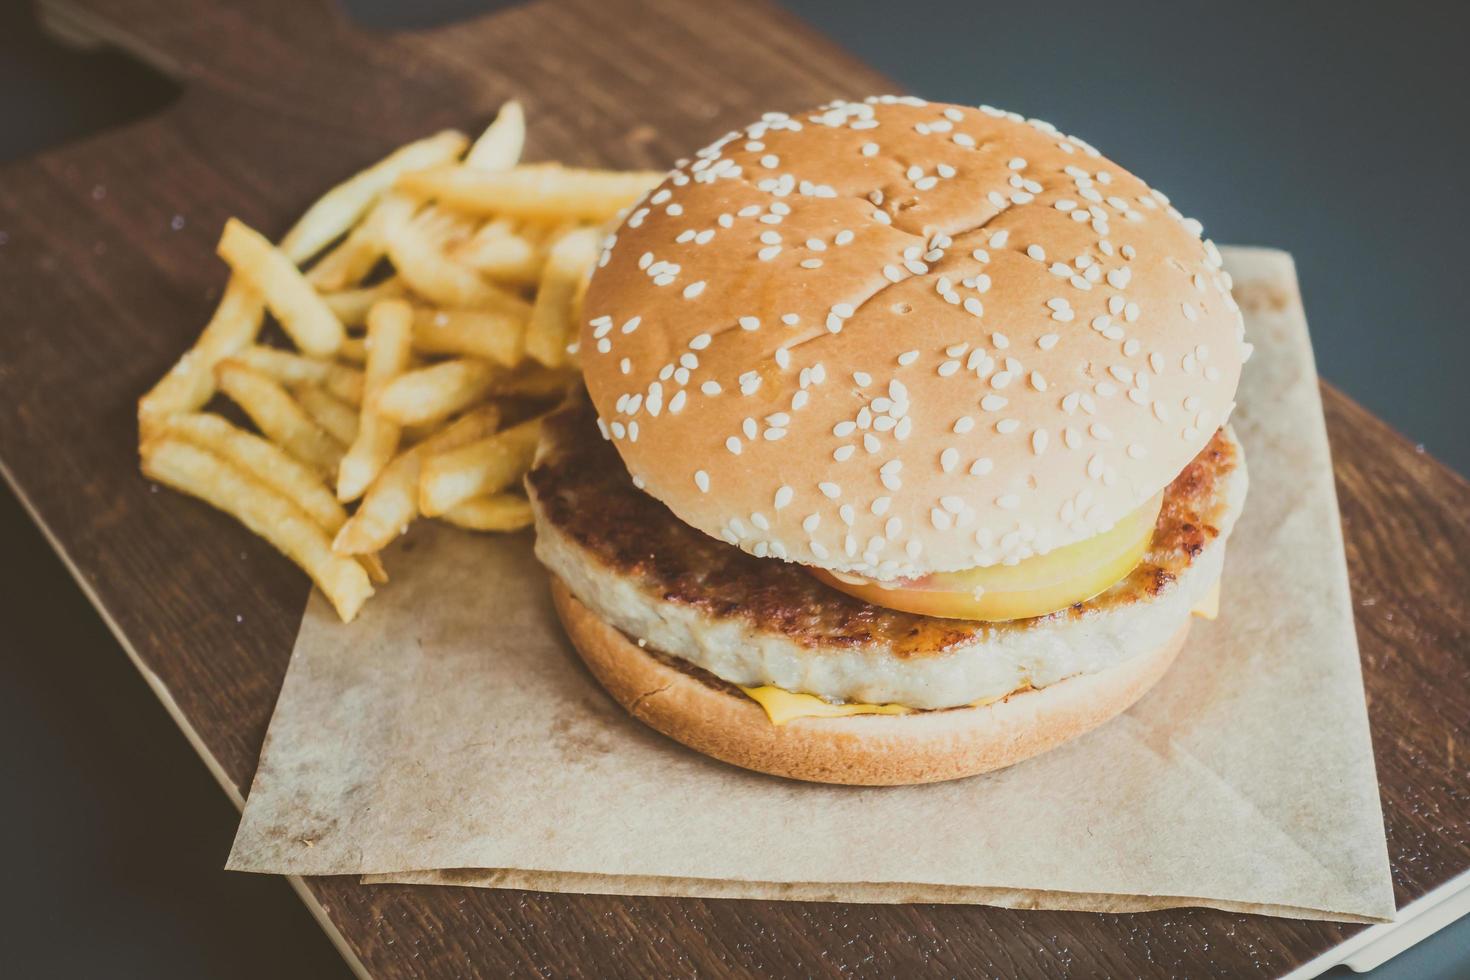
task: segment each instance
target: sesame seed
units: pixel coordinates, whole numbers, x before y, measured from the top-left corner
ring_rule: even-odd
[[[1026,250],[1026,254],[1031,258],[1037,261],[1045,261],[1046,256],[1044,248],[1038,244],[1030,244]]]
[[[710,488],[710,478],[706,471],[702,470],[698,470],[694,475],[694,481],[699,490],[704,493],[708,493]]]
[[[822,260],[814,258],[808,258],[799,263],[800,267],[806,269],[814,269],[822,267],[823,263]]]
[[[993,461],[988,458],[980,457],[973,461],[968,470],[969,474],[975,476],[982,476],[990,473],[993,469]]]
[[[735,455],[740,455],[743,449],[743,445],[738,437],[732,436],[727,439],[725,444],[728,451]]]
[[[722,388],[717,381],[711,380],[707,380],[701,384],[701,392],[708,396],[720,395]]]
[[[809,534],[814,532],[820,524],[821,519],[819,513],[811,513],[804,518],[801,525],[804,531]]]
[[[1049,333],[1038,338],[1037,345],[1042,351],[1049,351],[1055,346],[1059,339],[1058,335],[1054,333]]]
[[[790,326],[795,326],[800,322],[800,318],[798,314],[794,313],[787,313],[782,315],[781,320],[783,324]]]
[[[981,408],[986,411],[998,411],[1004,408],[1008,403],[1008,399],[998,394],[990,393],[984,396],[980,401]]]
[[[834,460],[838,462],[846,462],[855,452],[855,445],[847,444],[837,448],[833,453]]]
[[[759,261],[771,261],[781,252],[782,248],[778,245],[772,245],[761,248],[757,254]]]
[[[997,422],[995,427],[997,432],[1004,434],[1008,434],[1015,431],[1019,426],[1019,420],[1012,418],[1006,418]]]
[[[1044,429],[1033,430],[1031,442],[1032,450],[1035,455],[1042,455],[1046,450],[1048,443],[1048,432]]]
[[[901,366],[908,366],[914,363],[917,359],[919,355],[919,351],[915,350],[909,350],[899,355],[896,362]]]
[[[948,447],[940,454],[940,461],[941,469],[947,473],[952,471],[958,463],[959,457],[958,451],[952,447]]]
[[[818,484],[819,491],[825,496],[830,499],[835,499],[841,495],[841,490],[838,484],[829,481],[825,481]]]
[[[689,299],[695,298],[703,292],[706,284],[705,281],[697,281],[685,287],[682,294],[684,298]]]

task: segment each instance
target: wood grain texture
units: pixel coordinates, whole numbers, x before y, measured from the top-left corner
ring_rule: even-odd
[[[47,16],[73,33],[123,47],[181,81],[186,94],[162,115],[0,170],[0,464],[142,667],[169,697],[236,800],[249,784],[307,593],[307,579],[269,548],[205,506],[154,490],[136,472],[133,402],[198,332],[225,278],[212,245],[229,214],[277,235],[327,185],[396,144],[444,125],[478,126],[510,95],[523,98],[533,121],[529,156],[637,167],[658,166],[768,108],[796,109],[833,97],[892,90],[894,86],[765,3],[686,4],[673,0],[541,0],[447,29],[391,35],[358,32],[323,1],[52,0]],[[942,906],[873,906],[601,897],[474,889],[372,886],[331,878],[308,881],[308,896],[373,976],[791,974],[1240,976],[1278,974],[1319,954],[1360,927],[1188,910],[1117,916]],[[1332,388],[1325,389],[1398,902],[1402,905],[1470,866],[1466,749],[1456,741],[1470,715],[1470,487]],[[1272,304],[1283,297],[1245,294],[1242,302]]]

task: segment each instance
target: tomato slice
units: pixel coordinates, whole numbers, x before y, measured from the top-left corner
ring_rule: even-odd
[[[1111,530],[1011,565],[997,565],[929,575],[921,578],[880,582],[820,569],[808,569],[819,579],[841,591],[877,605],[928,616],[983,621],[1004,621],[1040,616],[1092,598],[1118,582],[1139,563],[1149,546],[1164,497],[1162,493],[1115,524]]]

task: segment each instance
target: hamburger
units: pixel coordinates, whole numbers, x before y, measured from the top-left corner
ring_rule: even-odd
[[[1076,137],[1010,112],[883,96],[792,115],[771,113],[680,162],[608,235],[587,291],[577,346],[587,390],[548,420],[528,483],[541,559],[568,635],[594,677],[627,711],[657,731],[724,762],[780,776],[833,783],[908,784],[963,777],[1012,764],[1076,737],[1126,710],[1168,670],[1197,616],[1214,617],[1227,540],[1247,494],[1243,451],[1228,423],[1248,343],[1218,250],[1165,197]]]

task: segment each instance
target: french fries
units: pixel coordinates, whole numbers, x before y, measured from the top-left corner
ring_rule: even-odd
[[[403,281],[415,292],[442,306],[457,308],[489,307],[515,305],[517,298],[486,280],[474,269],[450,260],[444,252],[441,236],[427,222],[415,220],[407,222],[396,232],[388,247],[388,255]]]
[[[364,325],[371,307],[381,300],[406,296],[408,291],[406,285],[395,276],[372,286],[322,294],[322,299],[346,327],[360,327]]]
[[[601,235],[596,228],[576,228],[565,233],[551,245],[525,339],[526,353],[547,367],[558,367],[568,360],[567,346],[576,321],[581,292],[598,254]]]
[[[359,498],[391,458],[399,445],[400,425],[377,411],[376,402],[382,390],[403,372],[408,363],[413,329],[413,310],[406,301],[386,300],[374,306],[369,315],[367,343],[366,388],[357,434],[342,459],[337,476],[337,496],[340,501],[350,501]]]
[[[546,257],[546,249],[534,236],[518,232],[508,218],[489,221],[464,242],[450,249],[449,254],[452,259],[462,263],[494,281],[518,285],[530,285],[538,282]]]
[[[359,411],[350,404],[339,399],[322,388],[307,384],[292,389],[296,399],[311,418],[341,444],[350,445],[356,440],[359,428]]]
[[[524,145],[526,133],[525,114],[518,100],[510,100],[502,106],[496,118],[475,141],[466,154],[463,162],[468,167],[484,170],[502,170],[515,166],[519,161]]]
[[[309,282],[320,291],[340,290],[355,286],[363,280],[385,254],[390,230],[409,220],[420,205],[413,199],[400,193],[388,193],[368,213],[367,217],[348,234],[346,238],[318,261],[306,275]]]
[[[342,528],[332,545],[337,554],[351,555],[377,552],[393,541],[420,514],[418,488],[422,461],[425,456],[449,451],[492,434],[499,425],[501,416],[498,406],[488,405],[472,410],[423,442],[399,454],[385,468],[367,492],[356,512]]]
[[[401,425],[411,425],[445,418],[473,404],[489,394],[499,371],[487,361],[461,357],[402,374],[386,385],[373,398],[373,409]]]
[[[420,479],[419,495],[421,512],[432,517],[444,514],[456,505],[475,497],[500,492],[515,483],[529,468],[540,433],[540,419],[536,418],[496,434],[453,450],[427,456]]]
[[[499,171],[488,171],[463,165],[438,167],[403,174],[394,186],[419,198],[435,200],[448,209],[483,215],[502,215],[548,223],[569,219],[591,223],[605,223],[661,182],[665,174],[654,172],[614,172],[568,168],[555,164],[540,164]]]
[[[364,376],[361,370],[330,361],[309,358],[283,350],[256,345],[244,348],[230,358],[287,386],[304,385],[319,385],[335,397],[353,405],[361,404],[364,388]]]
[[[430,137],[410,143],[394,151],[382,160],[332,189],[308,209],[282,239],[281,250],[295,265],[301,265],[314,256],[325,246],[351,228],[381,194],[403,174],[457,159],[470,141],[459,131],[447,130]]]
[[[140,433],[146,435],[172,413],[195,411],[204,405],[215,392],[214,368],[222,360],[254,342],[263,322],[265,301],[255,288],[240,277],[232,276],[212,317],[195,344],[155,386],[140,399],[138,409]]]
[[[533,517],[531,507],[527,499],[512,493],[499,493],[485,496],[471,498],[455,505],[441,515],[442,519],[453,525],[470,530],[503,532],[518,530],[531,525]]]
[[[413,349],[419,353],[480,358],[508,367],[516,365],[523,358],[526,321],[508,312],[493,310],[464,310],[421,308],[415,311],[413,323]]]
[[[286,498],[213,454],[181,440],[165,437],[145,443],[141,451],[143,472],[152,479],[200,499],[231,515],[303,568],[329,598],[343,621],[350,621],[374,590],[360,562],[333,554],[326,531]]]
[[[554,164],[520,165],[527,129],[521,105],[510,101],[475,142],[448,130],[407,145],[333,188],[307,210],[277,246],[237,220],[227,221],[216,250],[230,268],[229,284],[204,331],[168,374],[138,401],[142,472],[232,515],[306,570],[346,622],[387,578],[382,552],[417,519],[430,516],[475,531],[514,531],[531,523],[531,505],[519,489],[535,453],[542,413],[563,398],[580,377],[567,348],[578,328],[582,292],[597,256],[605,222],[657,184],[660,175],[573,169]],[[253,433],[205,409],[216,394],[235,402],[249,419]],[[269,313],[290,342],[278,347],[262,331]]]
[[[274,443],[234,426],[222,417],[211,413],[178,413],[160,422],[160,435],[192,444],[249,473],[272,490],[287,498],[330,534],[336,532],[347,520],[346,511],[325,487],[317,474],[284,451]]]
[[[240,406],[260,431],[300,461],[325,474],[334,473],[343,453],[343,447],[312,419],[295,399],[280,385],[269,377],[237,361],[227,360],[216,366],[216,377],[220,391]]]
[[[216,250],[234,271],[263,295],[267,306],[300,349],[311,356],[330,357],[336,352],[345,335],[342,323],[308,283],[292,261],[260,234],[232,217],[227,223]]]

